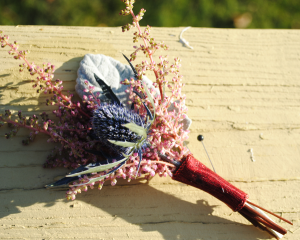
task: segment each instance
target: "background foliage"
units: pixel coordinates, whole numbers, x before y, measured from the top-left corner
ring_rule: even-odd
[[[187,0],[137,0],[135,7],[136,13],[141,7],[147,10],[145,17],[141,22],[142,26],[148,24],[152,26],[167,27],[187,26],[200,27],[206,27],[229,28],[233,27],[248,28],[300,28],[300,0]],[[0,25],[57,25],[80,26],[120,26],[129,22],[128,18],[125,18],[118,15],[119,11],[124,8],[124,4],[119,0],[0,0]]]

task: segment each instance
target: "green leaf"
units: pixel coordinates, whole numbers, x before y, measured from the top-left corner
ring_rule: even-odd
[[[80,183],[72,185],[69,186],[71,187],[77,187],[81,186],[95,182],[99,181],[105,178],[111,174],[111,173],[103,175],[102,176],[90,179],[87,183]]]
[[[92,167],[86,170],[72,174],[67,175],[66,177],[72,177],[84,174],[93,173],[104,171],[105,171],[116,166],[121,163],[127,160],[128,159],[127,157],[125,158],[120,160],[113,163],[103,165],[95,167]]]
[[[147,138],[147,134],[146,129],[134,123],[129,123],[121,125],[127,128],[133,132],[145,138]]]
[[[127,156],[125,153],[122,153],[123,156],[127,158],[130,158],[128,157],[132,156],[132,154],[133,154],[135,149],[133,147]]]
[[[84,185],[89,184],[94,182],[99,181],[110,175],[112,173],[108,173],[110,174],[103,175],[99,177],[90,179],[89,182],[85,183],[78,184],[72,185],[71,184],[71,188],[73,185],[75,187]]]
[[[135,147],[136,145],[136,143],[130,142],[125,142],[121,141],[109,140],[108,138],[108,141],[116,145],[124,147]]]
[[[80,186],[88,184],[101,180],[110,175],[114,172],[118,170],[120,168],[126,163],[124,162],[122,163],[118,166],[110,171],[106,174],[99,177],[90,179],[89,182],[85,183],[78,184],[72,185],[70,186]]]

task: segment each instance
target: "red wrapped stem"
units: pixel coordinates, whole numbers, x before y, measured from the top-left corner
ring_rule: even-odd
[[[173,175],[173,179],[200,189],[210,194],[226,204],[234,211],[237,211],[255,226],[267,232],[274,237],[278,239],[288,231],[281,227],[267,216],[262,211],[269,213],[278,218],[292,224],[291,222],[259,206],[247,200],[248,199],[248,195],[228,182],[194,158],[192,154],[190,154],[183,159],[182,158],[181,164]]]
[[[173,179],[186,184],[193,186],[202,190],[208,193],[217,198],[223,202],[230,207],[233,211],[237,211],[241,210],[244,206],[248,198],[248,194],[245,193],[231,184],[201,163],[201,162],[194,158],[192,154],[189,154],[182,162],[180,166],[173,175]]]

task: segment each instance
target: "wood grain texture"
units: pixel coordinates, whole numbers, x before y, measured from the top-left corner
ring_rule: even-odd
[[[205,135],[205,144],[218,174],[249,194],[252,201],[292,221],[294,225],[280,224],[288,229],[288,233],[284,239],[300,240],[300,223],[299,219],[300,205],[300,150],[300,31],[292,30],[240,30],[191,28],[182,35],[195,48],[192,50],[185,47],[177,40],[182,28],[153,28],[152,33],[157,41],[165,41],[170,47],[168,54],[170,60],[178,56],[182,61],[181,71],[186,85],[184,91],[187,96],[186,104],[189,108],[189,117],[193,120],[188,146],[194,156],[209,167],[210,165],[203,148],[197,140],[197,134]],[[167,178],[156,177],[146,184],[142,179],[131,182],[121,181],[114,187],[107,185],[101,191],[93,190],[80,194],[75,201],[69,202],[65,200],[65,190],[56,191],[46,190],[42,186],[67,173],[66,169],[43,169],[42,165],[53,146],[46,143],[47,138],[41,135],[29,147],[23,147],[20,142],[28,133],[24,130],[15,138],[6,141],[3,136],[7,129],[2,126],[0,142],[0,239],[204,239],[225,239],[236,240],[269,239],[268,235],[252,226],[238,214],[233,212],[222,203],[205,193]],[[86,53],[106,54],[126,64],[120,52],[129,55],[132,50],[132,33],[121,33],[120,28],[64,27],[38,26],[4,26],[0,28],[14,40],[18,40],[21,49],[30,49],[28,59],[38,64],[49,61],[57,67],[55,77],[64,81],[65,89],[74,92],[76,73],[81,59]],[[0,49],[0,112],[7,108],[31,113],[50,112],[54,109],[45,106],[46,96],[37,94],[31,87],[30,75],[25,72],[19,74],[18,67],[19,62],[9,56],[6,49]],[[255,162],[251,161],[249,149],[253,149]],[[157,57],[165,52],[158,52]]]

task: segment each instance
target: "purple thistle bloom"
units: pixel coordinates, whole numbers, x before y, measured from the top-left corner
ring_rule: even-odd
[[[134,123],[142,127],[146,128],[144,121],[141,116],[136,113],[125,108],[115,103],[111,104],[102,105],[97,109],[94,112],[92,120],[92,126],[94,134],[97,140],[101,141],[107,148],[108,146],[109,151],[112,156],[118,155],[123,157],[122,153],[127,154],[131,148],[118,146],[109,142],[108,140],[112,140],[126,142],[130,142],[137,143],[142,137],[127,128],[122,125],[129,123]]]

